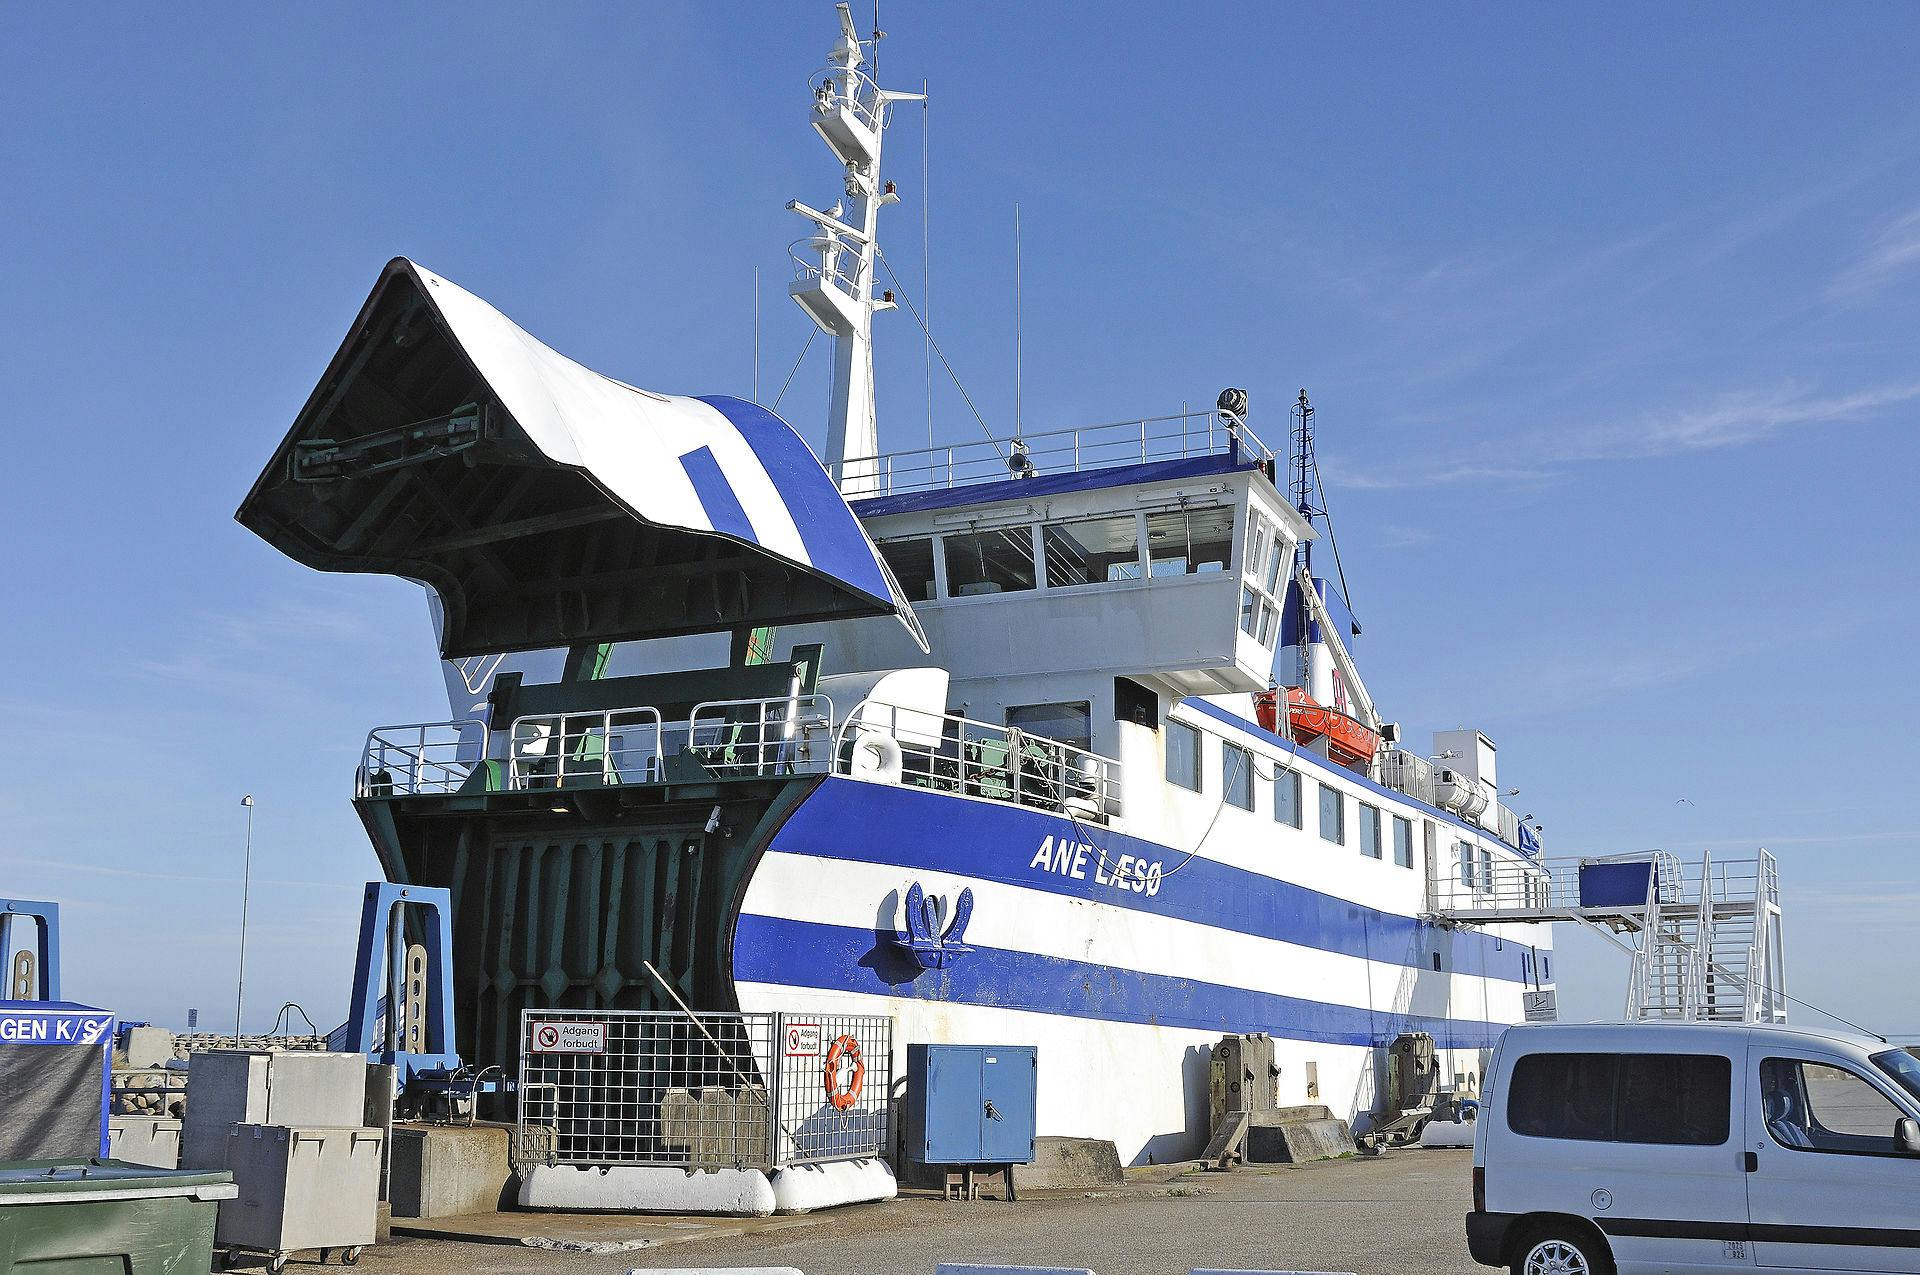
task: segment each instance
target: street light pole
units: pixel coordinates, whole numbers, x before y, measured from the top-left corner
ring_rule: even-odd
[[[243,864],[243,892],[236,994],[235,1047],[240,1045],[242,1012],[244,1001],[244,973],[246,949],[247,918],[250,889],[251,836],[253,819],[254,799],[250,794],[243,796],[241,804],[246,809],[245,852]]]

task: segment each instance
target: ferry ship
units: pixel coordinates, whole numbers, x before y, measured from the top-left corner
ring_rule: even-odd
[[[899,304],[877,281],[879,214],[898,197],[879,167],[890,110],[918,96],[880,89],[844,4],[841,35],[805,104],[843,192],[830,209],[789,205],[808,224],[790,294],[835,348],[825,464],[779,416],[745,399],[656,393],[594,372],[548,348],[482,300],[408,259],[392,261],[236,517],[297,561],[322,570],[395,574],[425,584],[451,706],[448,721],[379,727],[369,735],[353,799],[389,878],[453,891],[457,1048],[474,1065],[513,1065],[525,1008],[671,1008],[648,964],[696,1009],[891,1014],[896,1052],[917,1041],[1038,1044],[1040,1134],[1111,1139],[1126,1163],[1192,1156],[1207,1139],[1209,1046],[1229,1032],[1274,1036],[1281,1103],[1321,1103],[1364,1126],[1381,1099],[1387,1046],[1402,1032],[1431,1032],[1446,1076],[1471,1091],[1499,1031],[1552,999],[1546,926],[1452,923],[1433,903],[1535,861],[1538,831],[1500,803],[1494,742],[1471,728],[1438,732],[1428,753],[1410,748],[1365,690],[1346,600],[1313,565],[1325,518],[1304,391],[1266,444],[1239,389],[1213,409],[910,451],[881,450],[873,385],[873,317]]]

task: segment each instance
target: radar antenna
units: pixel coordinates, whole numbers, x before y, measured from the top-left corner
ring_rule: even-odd
[[[828,65],[813,76],[812,125],[843,167],[842,188],[845,202],[823,212],[795,200],[786,207],[813,222],[817,231],[789,249],[797,269],[789,294],[835,343],[825,458],[843,494],[854,497],[878,492],[877,454],[878,450],[871,331],[873,313],[896,308],[891,291],[874,297],[874,271],[878,259],[877,220],[880,207],[899,202],[894,183],[880,180],[882,140],[893,102],[924,100],[925,94],[882,90],[863,69],[869,55],[855,28],[848,3],[837,4],[841,36],[828,55]],[[876,48],[880,32],[868,43]]]

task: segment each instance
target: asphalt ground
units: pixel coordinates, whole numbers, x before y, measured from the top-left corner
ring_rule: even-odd
[[[812,1275],[932,1275],[941,1261],[1082,1267],[1101,1275],[1173,1275],[1201,1267],[1391,1275],[1416,1271],[1450,1275],[1485,1273],[1467,1254],[1462,1218],[1470,1206],[1470,1152],[1466,1151],[1410,1148],[1379,1157],[1209,1173],[1169,1169],[1100,1191],[1028,1193],[1018,1201],[949,1202],[921,1195],[790,1218],[714,1221],[515,1215],[501,1233],[537,1234],[545,1244],[650,1244],[630,1251],[577,1252],[494,1243],[402,1237],[365,1253],[355,1275],[513,1275],[535,1271],[585,1275],[634,1269],[784,1266]],[[666,1242],[630,1237],[659,1236],[662,1226],[683,1228]]]

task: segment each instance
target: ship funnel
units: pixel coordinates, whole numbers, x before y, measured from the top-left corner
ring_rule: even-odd
[[[897,613],[924,645],[917,622],[865,532],[808,446],[778,416],[743,400],[660,395],[605,377],[547,348],[485,302],[403,258],[389,263],[330,366],[235,515],[241,523],[296,560],[320,570],[393,574],[423,582],[437,593],[445,613],[440,652],[445,658]]]

